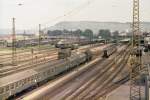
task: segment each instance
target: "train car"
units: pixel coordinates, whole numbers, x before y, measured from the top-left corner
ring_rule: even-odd
[[[117,49],[116,45],[111,45],[111,46],[103,50],[103,55],[102,56],[103,58],[107,58],[115,52],[117,51]]]
[[[57,48],[66,49],[67,48],[71,48],[73,50],[78,48],[78,44],[74,44],[73,42],[65,40],[61,40],[54,46]]]
[[[36,82],[35,77],[37,74],[37,72],[33,70],[29,70],[27,71],[23,71],[25,72],[18,73],[8,76],[5,77],[0,79],[0,100],[4,100],[8,98],[9,96],[13,95],[22,91],[22,89],[28,88],[29,87],[37,83],[34,82]],[[30,84],[30,85],[27,84],[31,83]]]
[[[69,60],[65,60],[63,59],[59,60],[55,63],[52,64],[48,63],[45,64],[41,66],[31,69],[20,72],[4,77],[0,79],[0,100],[4,100],[12,97],[25,90],[30,89],[35,86],[42,83],[42,82],[47,81],[52,78],[61,73],[77,66],[90,60],[88,59],[92,57],[92,56],[90,52],[85,52],[87,53],[77,53],[70,55],[72,56],[67,59]]]
[[[61,49],[59,50],[58,51],[58,59],[65,59],[71,56],[71,50],[69,49]]]
[[[131,55],[136,55],[134,56],[138,57],[142,56],[142,52],[144,48],[142,47],[136,47],[132,49]]]
[[[92,52],[90,50],[86,50],[88,51],[85,51],[86,57],[87,62],[88,61],[92,60]]]

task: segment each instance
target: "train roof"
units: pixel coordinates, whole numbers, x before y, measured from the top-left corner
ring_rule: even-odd
[[[29,77],[38,73],[42,71],[49,70],[47,69],[52,68],[56,66],[60,66],[65,63],[66,63],[65,59],[61,59],[63,60],[58,60],[51,62],[46,63],[43,65],[38,66],[32,69],[30,69],[23,71],[13,74],[9,75],[5,77],[0,78],[0,87],[6,86],[7,85],[18,81]],[[70,56],[68,60],[70,60],[68,61],[73,60],[77,57],[82,57],[83,55],[82,54],[84,53],[78,53],[80,54],[76,53],[73,53],[71,57]]]
[[[48,70],[46,69],[53,68],[54,66],[58,66],[58,64],[63,64],[61,63],[65,62],[62,58],[61,60],[57,60],[52,62],[45,63],[45,64],[38,67],[35,67],[34,70],[38,72]]]
[[[59,63],[65,62],[61,60],[58,61],[57,59],[57,61],[49,62],[43,65],[38,66],[32,69],[29,69],[24,71],[18,72],[14,74],[9,75],[5,77],[0,78],[0,87],[6,85],[6,84],[10,84],[23,79],[31,76],[36,74],[41,71],[45,70],[54,66]]]
[[[61,66],[60,67],[64,64],[66,64],[66,60],[64,59],[59,59],[61,60],[57,60],[52,62],[44,63],[46,64],[39,66],[41,67],[35,67],[34,70],[38,72],[44,71],[54,67],[55,67],[59,66],[57,67]],[[83,53],[78,53],[80,54],[74,53],[72,53],[71,57],[68,58],[68,61],[70,61],[74,60],[78,57],[82,57],[83,55]]]
[[[66,40],[61,40],[56,44],[68,44],[70,43]]]
[[[37,74],[37,72],[31,69],[29,70],[28,70],[20,72],[10,75],[9,75],[5,77],[0,78],[0,87],[10,84],[23,79],[33,75]]]
[[[48,63],[44,65],[42,66],[44,67],[37,68],[34,70],[39,71],[40,71],[44,69],[45,70],[49,69],[50,68],[57,67],[55,66],[60,66],[64,64],[66,64],[66,59],[61,59],[59,60],[58,60],[52,63]],[[83,55],[83,53],[72,53],[72,54],[67,60],[67,61],[71,61],[76,59],[78,57],[82,57]]]

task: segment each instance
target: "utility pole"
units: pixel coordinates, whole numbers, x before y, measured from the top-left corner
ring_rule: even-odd
[[[12,24],[13,28],[12,26],[12,64],[15,65],[16,65],[17,60],[16,49],[16,38],[15,25],[15,18],[12,18],[12,22],[13,20]]]
[[[39,44],[38,42],[39,46],[39,50],[40,50],[41,40],[41,24],[39,24],[39,42],[38,40]]]
[[[26,46],[26,42],[25,44],[26,40],[26,32],[25,29],[23,34],[24,42],[24,48]]]

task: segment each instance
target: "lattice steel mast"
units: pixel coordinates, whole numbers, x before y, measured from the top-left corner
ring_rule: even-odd
[[[139,47],[140,41],[140,34],[141,36],[140,31],[140,25],[139,12],[139,0],[133,0],[133,27],[132,25],[133,31],[133,38],[134,42],[133,40],[133,46],[134,46],[138,45]]]
[[[141,100],[141,85],[140,87],[139,82],[137,85],[137,81],[141,75],[141,67],[142,63],[141,60],[140,41],[140,26],[139,11],[139,0],[133,0],[133,24],[132,29],[133,33],[131,34],[133,34],[132,39],[132,48],[134,55],[133,53],[132,58],[134,61],[132,62],[135,62],[131,64],[130,80],[130,100]],[[136,51],[134,51],[134,48],[136,48]],[[139,56],[136,55],[139,54]]]

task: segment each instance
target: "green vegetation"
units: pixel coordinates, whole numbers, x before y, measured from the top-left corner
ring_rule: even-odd
[[[102,37],[103,39],[110,40],[111,36],[111,34],[110,30],[106,30],[108,29],[104,30],[99,30],[99,31],[98,35]]]
[[[119,41],[119,33],[120,32],[117,31],[113,32],[113,38],[115,43],[118,43]]]
[[[65,34],[70,34],[71,36],[71,34],[75,36],[83,36],[88,38],[91,39],[94,37],[93,32],[91,29],[86,29],[83,31],[79,29],[74,31],[71,30],[71,31],[65,29],[63,30],[56,30],[50,31],[49,29],[48,34],[50,36],[55,36]]]
[[[85,31],[81,33],[81,36],[84,36],[90,39],[94,38],[93,37],[93,31],[89,29],[86,29]]]

